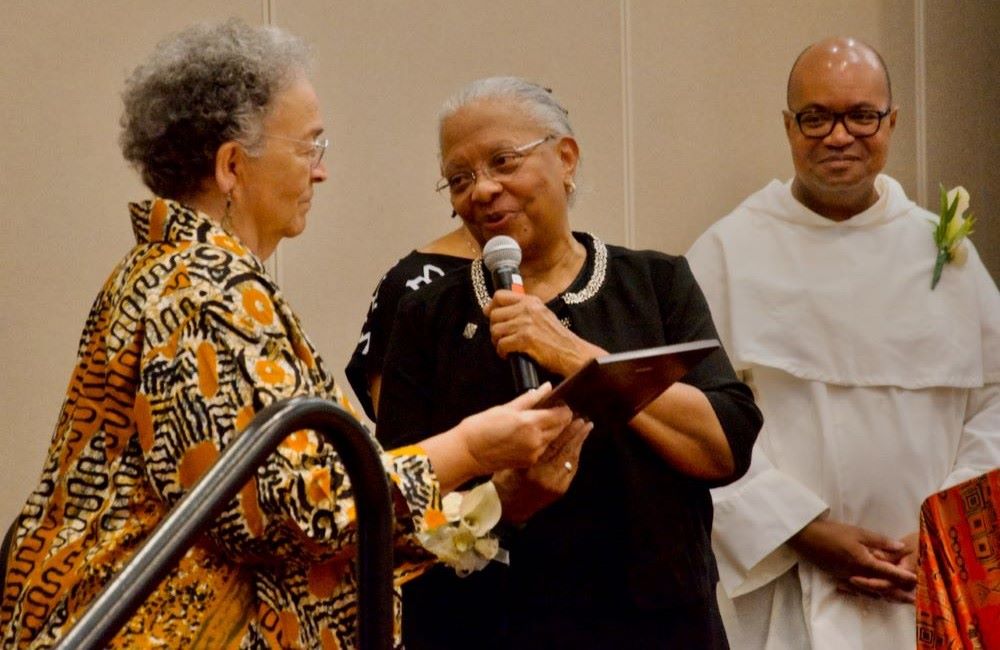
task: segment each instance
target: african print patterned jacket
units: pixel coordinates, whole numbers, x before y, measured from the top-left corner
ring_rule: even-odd
[[[170,509],[262,407],[280,398],[305,394],[324,396],[350,408],[259,260],[209,219],[174,202],[158,200],[130,206],[138,244],[116,268],[95,301],[82,334],[78,359],[39,483],[18,519],[0,611],[0,648],[51,647]],[[117,648],[349,648],[354,646],[354,581],[350,561],[356,540],[350,484],[333,449],[312,431],[301,431],[286,439],[197,545],[193,547],[115,639]],[[424,558],[412,536],[428,506],[439,503],[438,487],[426,456],[416,447],[384,454],[384,466],[394,482],[400,556]],[[420,571],[419,560],[396,571],[400,582]]]

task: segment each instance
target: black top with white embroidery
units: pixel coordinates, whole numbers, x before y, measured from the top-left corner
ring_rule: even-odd
[[[653,637],[687,639],[674,647],[720,648],[726,645],[707,639],[701,628],[682,619],[714,617],[716,567],[710,544],[712,509],[709,489],[718,483],[684,475],[657,455],[640,436],[621,423],[597,422],[580,455],[579,470],[568,492],[502,541],[510,553],[510,567],[494,564],[462,580],[440,567],[404,586],[404,642],[408,648],[443,650],[466,647],[472,637],[477,648],[571,647],[546,638],[565,620],[584,631],[591,619],[606,621],[610,637],[647,648],[632,623],[645,612],[656,612]],[[511,399],[515,394],[510,365],[496,354],[481,303],[493,291],[488,273],[477,274],[475,265],[454,272],[419,293],[405,296],[399,306],[400,325],[394,329],[386,354],[376,435],[387,448],[415,443],[432,433],[449,429],[467,416]],[[583,233],[573,234],[588,248],[587,262],[570,288],[546,305],[578,335],[614,352],[718,337],[705,300],[684,258],[606,245]],[[762,420],[747,386],[738,381],[723,349],[708,356],[682,380],[704,391],[722,426],[736,462],[734,480],[748,468],[751,450]],[[574,643],[573,648],[605,648],[607,640],[596,637]],[[675,622],[664,612],[688,612]],[[542,381],[560,379],[542,371]]]
[[[369,377],[382,374],[382,367],[400,300],[407,294],[426,286],[450,271],[468,266],[471,260],[450,255],[412,251],[387,271],[375,289],[359,341],[345,369],[346,376],[359,402],[372,420],[376,417],[369,389]]]

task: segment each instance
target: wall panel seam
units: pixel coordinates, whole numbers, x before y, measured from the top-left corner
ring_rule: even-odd
[[[917,203],[922,206],[928,206],[928,181],[927,138],[926,121],[927,117],[926,66],[926,41],[925,4],[924,0],[914,0],[915,34],[914,52],[915,56],[915,108],[914,112],[915,126],[916,183]]]
[[[636,248],[636,229],[634,207],[634,185],[633,106],[631,75],[630,0],[620,0],[621,84],[623,161],[624,213],[623,217],[624,245],[631,248]]]

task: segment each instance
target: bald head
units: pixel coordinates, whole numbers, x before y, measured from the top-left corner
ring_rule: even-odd
[[[891,83],[885,62],[877,51],[869,45],[859,40],[849,37],[831,37],[810,45],[796,58],[789,75],[787,89],[787,106],[795,110],[800,99],[801,87],[804,75],[811,74],[818,70],[826,70],[832,72],[861,68],[870,68],[880,73],[884,79],[887,105],[892,106]]]

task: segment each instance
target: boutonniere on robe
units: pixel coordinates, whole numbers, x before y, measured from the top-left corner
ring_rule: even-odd
[[[964,265],[968,255],[965,238],[973,232],[974,218],[971,212],[967,212],[969,204],[969,195],[964,187],[959,186],[947,191],[941,185],[940,194],[940,218],[933,235],[938,251],[932,277],[931,287],[932,291],[940,280],[945,264],[952,263],[960,267]]]
[[[491,560],[506,561],[506,552],[499,548],[499,540],[490,532],[501,518],[501,503],[494,484],[490,481],[478,486],[467,492],[452,492],[442,498],[442,509],[428,509],[425,515],[426,530],[419,534],[420,543],[441,561],[454,568],[457,574],[463,577],[486,566]]]

